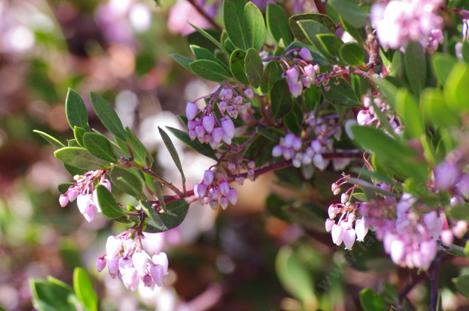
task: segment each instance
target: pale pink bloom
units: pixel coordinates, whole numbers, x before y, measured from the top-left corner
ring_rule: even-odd
[[[206,18],[201,15],[197,11],[190,3],[184,0],[178,0],[175,5],[172,6],[169,13],[168,23],[167,25],[170,32],[180,34],[185,36],[195,31],[193,27],[189,24],[193,24],[201,28],[209,28],[210,24],[207,22]]]

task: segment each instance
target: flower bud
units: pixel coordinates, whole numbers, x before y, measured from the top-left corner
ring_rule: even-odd
[[[231,140],[234,136],[235,132],[235,127],[231,119],[230,118],[226,118],[222,120],[221,124],[224,132],[224,136],[223,139],[227,144],[231,144]]]
[[[307,61],[312,61],[313,59],[311,52],[306,48],[301,48],[299,52],[299,56],[304,60]]]
[[[344,230],[343,236],[343,240],[345,247],[345,249],[350,250],[351,250],[354,244],[355,240],[355,230],[351,228],[350,229]]]
[[[121,252],[122,248],[122,240],[120,239],[118,239],[113,236],[109,236],[106,243],[106,259],[111,259],[117,257],[117,255]]]
[[[209,116],[205,116],[202,121],[204,129],[206,130],[206,132],[210,133],[213,131],[215,123],[215,119],[213,115],[207,115]]]
[[[209,170],[207,170],[204,172],[203,181],[205,185],[211,185],[214,180],[214,175],[213,171]]]
[[[66,207],[69,202],[68,197],[66,195],[62,194],[59,197],[59,203],[61,207]]]
[[[366,235],[368,231],[368,226],[367,226],[365,218],[362,217],[362,218],[357,219],[355,223],[355,232],[357,237],[357,241],[363,242]]]
[[[192,102],[188,102],[186,106],[186,108],[185,112],[186,116],[189,121],[193,120],[196,116],[198,112],[198,108],[197,104]]]
[[[394,263],[399,264],[403,257],[404,253],[404,247],[405,249],[404,243],[400,240],[396,239],[391,242],[390,249],[390,254],[392,259]]]
[[[227,196],[229,202],[233,205],[235,205],[237,201],[237,194],[236,190],[232,189],[231,188]]]
[[[247,98],[252,99],[254,97],[254,93],[252,89],[250,88],[248,88],[244,90],[244,93]]]
[[[329,218],[327,220],[326,218],[325,224],[325,228],[326,232],[330,232],[332,228],[332,227],[335,223],[334,220],[333,220]]]
[[[339,245],[342,243],[344,234],[344,231],[342,227],[336,224],[333,224],[331,230],[331,232],[332,240],[334,244]]]
[[[459,169],[453,163],[444,162],[436,166],[434,170],[435,186],[438,190],[447,190],[455,184],[460,173]]]
[[[278,157],[282,155],[283,151],[281,146],[277,145],[272,149],[272,156],[274,157]]]
[[[96,268],[98,272],[104,271],[102,270],[104,269],[106,265],[106,261],[104,257],[99,257],[96,261]]]

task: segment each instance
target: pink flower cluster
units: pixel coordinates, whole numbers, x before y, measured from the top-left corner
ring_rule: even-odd
[[[378,240],[383,242],[385,252],[390,255],[393,262],[403,267],[427,270],[436,255],[439,241],[446,246],[451,246],[455,237],[462,238],[467,231],[467,223],[463,221],[449,222],[441,209],[428,211],[430,208],[405,192],[398,202],[394,196],[381,196],[368,202],[352,201],[352,194],[357,187],[353,185],[341,194],[341,203],[330,204],[328,211],[329,216],[325,223],[326,232],[331,232],[333,243],[337,245],[344,243],[346,249],[351,249],[355,241],[362,241],[369,230],[374,231]],[[336,196],[341,193],[341,187],[348,183],[348,176],[344,176],[332,184],[331,189]],[[393,190],[387,184],[379,183],[375,186],[389,192]]]
[[[328,209],[328,218],[325,223],[325,227],[326,231],[331,233],[333,243],[339,246],[343,243],[346,249],[350,250],[353,247],[355,240],[363,242],[366,235],[369,229],[367,221],[364,217],[357,219],[358,208],[357,204],[351,202],[350,193],[354,190],[355,186],[351,186],[346,192],[342,193],[340,203],[331,204]],[[336,195],[340,193],[340,186],[346,183],[346,178],[344,177],[332,184],[331,188],[333,193]]]
[[[393,199],[388,198],[383,201],[360,203],[360,212],[365,218],[370,227],[375,232],[378,239],[383,241],[385,251],[390,255],[393,262],[403,267],[427,270],[435,257],[437,252],[437,242],[440,238],[442,231],[445,218],[442,213],[436,211],[432,211],[425,213],[417,213],[420,209],[414,198],[408,194],[404,194],[398,202],[393,204]],[[383,209],[383,206],[395,206],[391,212],[387,209]],[[447,242],[445,238],[442,242]]]
[[[301,95],[304,88],[308,88],[315,83],[316,75],[320,69],[318,64],[312,64],[313,58],[310,52],[307,48],[301,48],[298,53],[294,52],[293,64],[288,67],[284,73],[290,92],[293,97],[297,97]]]
[[[341,131],[336,122],[334,115],[316,118],[312,112],[306,115],[305,123],[307,128],[303,139],[293,133],[289,133],[282,137],[278,145],[274,146],[272,153],[273,157],[282,157],[286,160],[291,160],[293,166],[297,168],[308,165],[313,165],[323,171],[328,165],[330,161],[323,157],[323,153],[328,153],[333,151],[333,142],[332,137],[340,137]]]
[[[426,48],[430,51],[435,51],[443,39],[442,26],[443,28],[443,18],[438,15],[438,10],[443,3],[443,0],[393,0],[389,1],[383,1],[372,6],[371,13],[371,21],[374,28],[376,28],[379,41],[383,47],[397,49],[405,47],[408,42],[413,41],[420,42],[422,46]]]
[[[232,143],[236,131],[233,119],[240,117],[244,120],[250,117],[252,110],[249,101],[254,95],[252,89],[245,89],[242,94],[234,88],[228,87],[224,87],[219,89],[211,95],[206,106],[201,109],[195,102],[188,102],[186,108],[186,116],[188,120],[188,125],[189,135],[192,140],[198,139],[200,142],[209,144],[213,149],[217,149],[223,141],[227,146]]]
[[[455,205],[464,203],[464,199],[469,199],[469,174],[464,172],[458,165],[458,164],[454,156],[449,159],[441,163],[435,167],[433,172],[434,180],[434,186],[437,190],[442,191],[448,191],[452,193],[452,201],[451,203]]]
[[[106,254],[98,258],[96,263],[97,269],[100,273],[107,265],[109,274],[112,278],[119,277],[122,281],[125,287],[131,290],[137,289],[140,284],[146,287],[154,288],[155,286],[162,286],[165,277],[168,273],[168,259],[166,254],[154,246],[160,242],[153,243],[152,240],[156,234],[144,233],[133,239],[130,231],[126,231],[116,236],[109,236],[106,245]]]
[[[205,171],[202,181],[194,186],[194,193],[197,198],[204,204],[209,204],[213,208],[220,206],[224,209],[226,209],[230,203],[234,205],[237,201],[237,193],[235,189],[231,187],[229,182],[225,175],[219,172],[214,171],[210,169]]]
[[[384,116],[388,119],[389,124],[396,134],[400,135],[402,133],[403,129],[397,117],[393,114],[392,114],[390,106],[386,103],[379,97],[372,98],[369,96],[365,96],[362,101],[364,108],[360,110],[357,114],[356,119],[358,124],[364,126],[372,126],[379,127],[381,126],[379,118],[375,110],[376,108],[380,110]]]
[[[226,168],[230,176],[234,178],[239,185],[243,185],[245,179],[247,178],[253,181],[255,178],[255,169],[256,165],[254,161],[252,161],[245,159],[240,159],[235,161],[230,161],[226,164]]]
[[[94,171],[90,171],[82,175],[78,175],[74,176],[75,182],[68,188],[66,192],[60,195],[59,200],[60,206],[64,207],[76,199],[78,208],[80,212],[89,223],[94,219],[96,214],[101,211],[97,202],[95,187],[99,184],[105,186],[111,192],[111,182],[107,179],[105,170],[96,170]]]

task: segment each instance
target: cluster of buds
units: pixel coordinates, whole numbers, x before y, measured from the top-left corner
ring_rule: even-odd
[[[331,204],[328,209],[328,218],[325,223],[325,227],[326,231],[331,233],[333,243],[339,246],[343,243],[346,249],[350,250],[353,246],[355,241],[363,242],[366,235],[369,229],[367,221],[364,217],[357,219],[358,205],[351,202],[351,198],[350,195],[356,187],[354,185],[341,194],[341,202],[339,203]],[[343,177],[331,185],[332,191],[335,195],[339,194],[341,185],[346,184],[346,177]]]
[[[272,154],[275,157],[282,157],[286,160],[291,160],[293,166],[299,168],[304,165],[309,165],[313,164],[320,169],[323,170],[327,167],[328,161],[324,159],[321,153],[324,152],[332,147],[330,143],[324,147],[318,139],[310,141],[305,148],[303,145],[303,140],[299,137],[291,133],[289,133],[281,138],[279,144],[273,147]]]
[[[165,253],[159,251],[158,247],[154,246],[160,243],[153,243],[153,234],[147,233],[143,233],[133,238],[131,231],[126,231],[116,236],[112,236],[108,237],[106,245],[106,254],[98,258],[96,263],[97,269],[100,272],[107,266],[109,274],[113,278],[117,277],[121,279],[125,287],[131,290],[135,290],[141,285],[152,288],[156,286],[162,286],[165,277],[168,273],[168,259]]]
[[[451,203],[454,205],[465,203],[463,201],[469,199],[469,174],[464,172],[462,168],[466,165],[461,161],[462,155],[455,152],[445,161],[436,166],[433,171],[434,186],[437,191],[449,191],[452,195]]]
[[[249,100],[253,98],[254,94],[251,88],[245,89],[242,93],[236,89],[231,87],[223,87],[211,94],[207,100],[207,105],[201,109],[195,102],[187,103],[185,114],[188,120],[189,137],[193,140],[197,139],[202,143],[210,144],[213,149],[217,149],[223,141],[226,145],[230,145],[235,135],[235,126],[232,120],[240,118],[246,121],[252,114],[252,108]]]
[[[437,252],[437,242],[442,232],[443,217],[436,211],[418,214],[418,206],[414,206],[416,201],[410,194],[403,194],[398,203],[394,199],[388,198],[383,201],[379,201],[362,203],[360,207],[360,212],[366,219],[371,228],[376,232],[377,238],[383,241],[385,252],[389,254],[394,263],[403,267],[427,270],[435,257]],[[394,207],[391,213],[383,209],[383,205]]]
[[[443,0],[392,0],[374,4],[371,10],[371,21],[374,28],[376,28],[378,37],[380,42],[383,47],[397,49],[405,47],[409,41],[418,41],[424,47],[431,52],[435,51],[443,39],[442,26],[443,28],[443,18],[438,15],[439,7],[443,4]]]
[[[304,134],[305,137],[315,137],[303,139],[293,133],[289,133],[282,137],[278,145],[274,146],[271,154],[275,157],[282,157],[286,160],[291,160],[293,166],[298,168],[303,166],[312,165],[316,166],[318,169],[323,170],[328,166],[329,161],[323,157],[323,154],[333,152],[333,137],[340,137],[341,131],[337,124],[334,116],[328,116],[317,118],[311,113],[306,115],[305,123],[307,128]]]
[[[226,168],[230,176],[232,176],[239,185],[243,185],[245,179],[247,178],[252,181],[256,178],[255,171],[256,165],[254,161],[252,161],[245,159],[240,159],[235,161],[230,161],[226,164]]]
[[[226,209],[230,203],[234,205],[237,201],[237,193],[235,189],[231,187],[229,182],[226,176],[219,172],[215,172],[210,169],[204,172],[203,178],[201,182],[195,185],[194,189],[194,193],[197,198],[204,204],[209,204],[213,208],[220,206],[224,209]]]
[[[98,205],[96,195],[95,189],[97,185],[103,185],[111,192],[111,184],[106,175],[106,171],[102,170],[87,171],[84,175],[78,175],[74,176],[74,183],[68,188],[66,192],[60,195],[59,200],[60,206],[64,207],[76,199],[78,208],[80,212],[89,223],[94,219],[96,214],[101,211]]]
[[[356,120],[359,125],[366,126],[372,126],[379,127],[381,126],[379,117],[376,113],[375,109],[379,109],[382,113],[387,119],[389,124],[395,133],[399,135],[402,133],[403,129],[397,117],[393,114],[392,114],[390,106],[379,97],[375,97],[365,96],[362,101],[363,107],[357,114]]]
[[[319,65],[312,63],[313,59],[310,51],[306,48],[302,48],[297,52],[295,49],[293,52],[294,57],[292,58],[293,64],[286,69],[284,73],[290,92],[293,97],[297,97],[301,95],[303,91],[303,89],[308,88],[315,83],[316,75],[319,73],[320,69]]]

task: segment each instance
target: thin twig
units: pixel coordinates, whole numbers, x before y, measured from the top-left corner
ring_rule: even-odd
[[[195,0],[187,0],[198,12],[201,15],[215,28],[218,30],[221,30],[221,28],[216,22],[200,5],[195,2]]]
[[[438,289],[438,277],[441,264],[441,254],[438,254],[433,263],[430,269],[430,310],[433,311],[437,311],[438,303],[438,298],[439,294]]]
[[[421,281],[425,279],[426,275],[425,273],[422,273],[412,278],[411,282],[405,287],[399,295],[399,302],[400,302],[404,301],[407,297],[408,294],[412,291],[414,287],[420,283]]]

